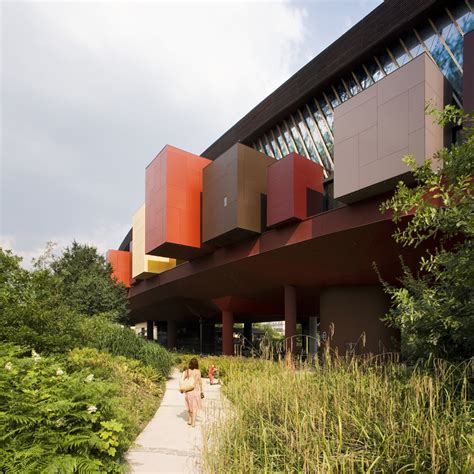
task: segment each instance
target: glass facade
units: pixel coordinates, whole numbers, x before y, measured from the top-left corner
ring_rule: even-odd
[[[455,101],[460,105],[462,98],[463,36],[474,29],[474,15],[469,0],[458,0],[443,11],[438,17],[428,18],[420,25],[382,50],[369,61],[361,65],[337,81],[322,93],[294,112],[274,128],[266,132],[253,143],[253,147],[266,154],[278,159],[294,151],[324,166],[326,179],[332,176],[333,168],[333,112],[335,107],[352,97],[424,52],[432,58],[453,88]]]

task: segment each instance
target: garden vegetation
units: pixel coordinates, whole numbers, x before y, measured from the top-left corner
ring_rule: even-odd
[[[161,399],[165,381],[173,364],[173,356],[163,348],[139,337],[130,329],[118,323],[127,321],[126,288],[111,279],[111,268],[95,248],[74,242],[59,258],[52,254],[51,247],[37,260],[32,271],[20,267],[20,258],[0,248],[0,473],[29,473],[120,472],[124,470],[123,455],[155,411]]]
[[[412,368],[398,362],[385,359],[335,359],[329,356],[320,363],[295,365],[284,360],[277,362],[260,359],[216,358],[202,361],[203,367],[213,363],[219,366],[222,379],[222,391],[231,402],[231,408],[213,425],[208,428],[205,439],[205,468],[208,473],[319,472],[384,472],[388,473],[427,472],[471,473],[473,465],[473,414],[470,387],[473,375],[472,361],[455,365],[442,361],[428,363]]]

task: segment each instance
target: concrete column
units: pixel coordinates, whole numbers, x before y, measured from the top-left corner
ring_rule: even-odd
[[[169,349],[176,348],[177,346],[177,324],[175,320],[168,320],[167,325],[167,345]]]
[[[154,338],[154,321],[152,320],[147,320],[147,339],[149,340],[153,340]]]
[[[232,311],[222,310],[222,351],[224,355],[234,355],[233,338],[233,328],[234,320]]]
[[[253,338],[252,331],[252,323],[250,322],[245,322],[244,324],[243,333],[245,340],[245,346],[249,347],[250,346],[252,345],[252,336]]]
[[[296,335],[296,320],[297,316],[296,295],[296,291],[295,287],[289,285],[285,285],[284,290],[285,300],[284,298],[285,318],[285,328],[286,350],[289,351],[294,352],[296,348],[296,341],[294,337],[292,337]]]
[[[388,327],[381,320],[387,313],[390,306],[390,301],[380,285],[361,285],[359,286],[336,286],[322,289],[320,299],[320,330],[323,345],[329,344],[330,348],[337,351],[341,356],[347,353],[353,354],[370,353],[374,354],[398,350],[399,331]]]
[[[317,333],[317,318],[315,317],[309,317],[309,330],[308,335],[310,336],[309,341],[309,353],[312,354],[316,354],[317,350],[317,339],[316,341]]]

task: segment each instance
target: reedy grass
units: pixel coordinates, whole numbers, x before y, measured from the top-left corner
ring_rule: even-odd
[[[232,416],[226,416],[209,428],[205,438],[204,466],[207,472],[449,472],[463,473],[473,472],[473,412],[468,387],[473,374],[473,360],[457,366],[440,361],[422,367],[410,368],[396,362],[376,359],[361,359],[327,358],[324,363],[294,365],[283,361],[277,363],[260,359],[214,358],[213,362],[225,367],[222,391],[232,403]]]

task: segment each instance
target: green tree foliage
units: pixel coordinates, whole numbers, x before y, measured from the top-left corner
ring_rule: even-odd
[[[81,312],[81,304],[76,308],[72,308],[69,301],[63,294],[74,293],[78,289],[73,278],[58,276],[73,271],[75,257],[67,253],[63,263],[62,258],[51,257],[51,245],[45,253],[36,261],[34,270],[30,271],[21,268],[20,263],[21,259],[10,252],[0,249],[0,342],[9,342],[33,348],[38,352],[61,353],[76,347],[92,347],[141,361],[157,370],[163,378],[167,377],[173,364],[173,355],[157,344],[147,341],[139,337],[130,329],[110,320],[110,312],[93,315]],[[111,298],[112,293],[106,283],[104,292],[106,298]],[[91,258],[93,267],[95,249],[85,251]],[[110,275],[106,274],[96,278],[110,279]],[[124,303],[120,300],[116,308],[121,308]],[[96,300],[100,300],[100,293],[95,293]],[[121,295],[125,289],[118,287]],[[67,287],[69,280],[73,289]]]
[[[9,342],[14,342],[34,348],[38,351],[59,352],[72,348],[79,337],[78,326],[80,315],[70,309],[63,299],[58,289],[58,283],[49,270],[41,269],[30,271],[21,268],[20,263],[21,259],[8,251],[0,250],[0,341]]]
[[[427,250],[420,262],[419,272],[414,273],[403,264],[403,274],[400,287],[385,285],[393,304],[386,321],[402,330],[402,338],[407,355],[417,358],[430,355],[454,360],[473,356],[474,345],[474,205],[473,186],[474,164],[474,139],[472,125],[473,116],[448,105],[443,112],[434,113],[440,125],[465,125],[462,140],[448,148],[444,148],[435,154],[434,159],[438,166],[433,168],[430,159],[419,167],[411,156],[404,157],[404,161],[412,170],[416,186],[409,186],[402,182],[398,183],[394,196],[381,206],[381,212],[393,211],[393,222],[399,224],[393,238],[404,246],[416,247],[427,241],[434,242],[435,249]]]
[[[49,266],[51,270],[58,280],[58,290],[71,309],[85,315],[106,314],[114,321],[127,322],[127,291],[123,284],[118,283],[111,278],[112,269],[103,256],[98,253],[95,247],[73,241],[72,245],[66,248],[60,257],[53,259]]]

